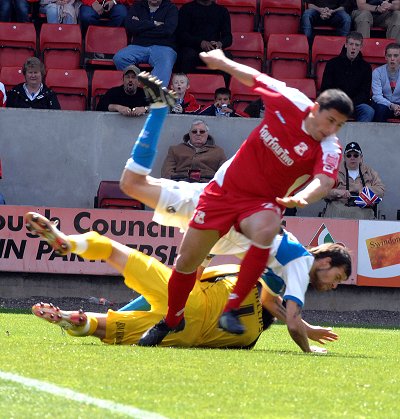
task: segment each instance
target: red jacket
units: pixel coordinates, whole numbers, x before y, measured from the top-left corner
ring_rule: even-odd
[[[102,0],[81,0],[82,5],[91,6],[96,1],[98,1],[100,3],[102,3]],[[126,6],[130,6],[133,4],[134,0],[116,0],[118,4],[125,4]]]
[[[181,103],[183,109],[183,113],[186,114],[192,114],[197,113],[200,109],[201,107],[197,102],[195,98],[191,93],[187,92],[186,92],[183,99],[183,103]],[[174,113],[172,108],[171,113]]]

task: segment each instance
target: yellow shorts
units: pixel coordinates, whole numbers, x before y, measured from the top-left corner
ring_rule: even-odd
[[[197,281],[189,297],[185,310],[186,327],[182,332],[169,334],[162,342],[162,346],[177,346],[188,347],[192,346],[209,347],[244,347],[254,343],[262,331],[262,309],[259,301],[257,288],[253,289],[240,308],[242,322],[246,328],[246,332],[242,335],[234,335],[218,330],[217,323],[228,298],[237,280],[235,275],[239,270],[239,265],[224,265],[208,268],[203,275],[202,281]],[[151,312],[116,312],[109,309],[106,324],[106,336],[102,341],[109,344],[136,344],[143,333],[166,315],[167,309],[168,289],[167,285],[172,270],[156,260],[138,251],[132,251],[124,271],[125,284],[144,296],[151,306]],[[212,278],[233,274],[215,282]]]

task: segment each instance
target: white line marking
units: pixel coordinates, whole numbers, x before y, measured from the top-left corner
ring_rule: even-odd
[[[107,400],[95,398],[72,390],[67,388],[61,387],[47,382],[29,378],[6,372],[0,371],[0,379],[16,382],[24,386],[55,395],[61,397],[72,400],[76,402],[90,404],[100,408],[127,415],[139,419],[167,419],[166,417],[155,413],[142,410],[137,408]]]

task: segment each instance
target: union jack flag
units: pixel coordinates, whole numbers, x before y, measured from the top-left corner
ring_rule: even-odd
[[[371,207],[377,204],[383,200],[375,194],[374,193],[374,192],[367,187],[364,187],[357,198],[354,201],[357,206],[361,208],[370,207]]]

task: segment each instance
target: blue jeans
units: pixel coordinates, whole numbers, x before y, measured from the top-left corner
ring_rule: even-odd
[[[47,23],[53,23],[74,24],[72,16],[68,14],[64,17],[62,22],[59,22],[59,13],[58,6],[55,4],[49,4],[40,8],[40,12],[46,14]]]
[[[313,26],[332,26],[336,28],[336,36],[347,36],[350,31],[351,25],[351,18],[349,14],[343,10],[338,11],[333,14],[329,19],[324,20],[320,18],[320,14],[317,10],[313,9],[306,9],[302,15],[300,24],[301,30],[307,37],[311,46],[314,36],[313,31]]]
[[[152,74],[158,78],[163,82],[163,86],[167,87],[169,83],[173,67],[176,60],[177,54],[173,48],[166,46],[154,45],[146,47],[135,45],[129,45],[116,53],[113,58],[114,64],[118,70],[122,70],[128,66],[133,64],[138,65],[141,63],[147,63],[153,67]]]
[[[11,15],[13,4],[15,9],[16,19],[17,22],[29,22],[29,3],[25,0],[0,0],[0,21],[5,22],[9,22],[11,19]]]
[[[374,121],[377,122],[385,122],[388,120],[386,119],[394,118],[394,113],[388,106],[380,104],[375,103],[377,102],[372,101],[372,105],[375,111]]]
[[[373,108],[367,104],[359,104],[354,107],[354,112],[355,120],[359,122],[369,122],[373,121],[375,112]]]
[[[103,26],[118,27],[123,25],[127,14],[127,9],[123,4],[118,4],[113,6],[109,12],[104,13],[100,15],[90,6],[81,5],[79,12],[79,20],[82,26],[83,31],[86,32],[88,26],[90,25]],[[109,20],[100,20],[106,18]]]

